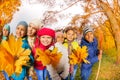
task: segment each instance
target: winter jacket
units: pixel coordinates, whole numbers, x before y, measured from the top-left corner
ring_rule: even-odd
[[[46,46],[45,46],[40,43],[37,47],[35,47],[37,46],[33,47],[32,54],[35,58],[36,52],[36,48],[40,48],[43,52],[44,51],[50,47]],[[47,67],[45,65],[44,67],[41,61],[40,61],[35,60],[34,63],[34,68],[35,68],[39,70],[43,70]]]
[[[97,47],[98,47],[97,39],[95,38],[94,37],[94,41],[90,43],[83,38],[82,38],[80,47],[81,46],[82,47],[83,46],[87,46],[88,54],[87,60],[91,63],[89,64],[87,64],[83,62],[81,65],[81,76],[82,80],[89,80],[89,77],[91,73],[93,64],[97,62],[98,60],[98,55],[99,51]]]
[[[87,42],[83,37],[82,39],[81,44],[81,48],[83,46],[87,46],[88,51],[88,55],[87,60],[90,61],[90,64],[93,64],[98,61],[98,54],[99,52],[98,47],[98,43],[96,38],[93,39],[95,40],[91,43]]]
[[[63,53],[62,54],[62,59],[61,57],[60,61],[57,66],[55,70],[52,66],[53,65],[47,65],[47,69],[49,72],[50,76],[52,79],[53,80],[58,80],[60,76],[64,79],[67,78],[67,77],[69,73],[69,64],[68,53],[67,49],[63,46],[64,45],[58,42],[56,44],[55,42],[55,47],[57,47],[59,52]],[[61,73],[60,75],[59,77],[59,73]]]
[[[72,46],[72,49],[78,50],[76,49],[80,46],[79,45],[77,41],[73,41],[71,42]],[[64,41],[66,42],[63,44],[68,50],[68,41]]]

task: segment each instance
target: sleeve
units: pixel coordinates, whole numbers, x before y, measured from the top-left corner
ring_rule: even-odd
[[[93,64],[97,62],[98,62],[98,56],[93,57],[92,59],[88,59],[88,62],[89,60],[91,64]]]
[[[51,78],[53,79],[51,80],[61,80],[60,76],[59,75],[55,69],[53,68],[51,64],[46,66]]]
[[[29,45],[26,39],[23,39],[22,41],[23,43],[22,48],[29,49],[31,50]],[[32,55],[32,50],[29,56],[30,58],[29,64],[30,62],[30,65],[33,65],[34,61],[34,59]]]
[[[64,63],[64,70],[63,71],[60,75],[63,79],[67,78],[67,77],[69,74],[69,69],[70,65],[69,65],[68,52],[66,48],[64,51],[64,59],[65,57],[64,61],[65,65]]]

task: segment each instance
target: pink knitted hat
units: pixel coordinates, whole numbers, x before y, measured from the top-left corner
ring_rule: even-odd
[[[52,37],[53,38],[55,38],[55,31],[53,29],[47,28],[42,28],[38,30],[37,35],[39,37],[44,35],[48,35]]]

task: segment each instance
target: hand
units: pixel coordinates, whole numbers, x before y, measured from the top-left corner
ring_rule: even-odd
[[[102,50],[100,50],[98,56],[98,60],[101,60],[102,58]]]
[[[70,71],[69,69],[70,74],[72,74],[74,70],[74,65],[70,65]]]
[[[15,80],[12,78],[10,78],[10,80]]]
[[[29,71],[28,75],[29,73],[29,76],[31,76],[35,74],[33,73],[34,71],[33,65],[31,68],[30,66],[28,73]]]
[[[38,55],[36,55],[35,54],[34,59],[36,59],[40,56]]]

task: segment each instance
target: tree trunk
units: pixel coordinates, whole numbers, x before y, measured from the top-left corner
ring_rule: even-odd
[[[116,17],[110,7],[110,6],[100,0],[99,0],[101,8],[104,10],[110,22],[111,26],[113,32],[116,45],[117,55],[117,63],[120,64],[120,28],[118,23],[116,19]]]

